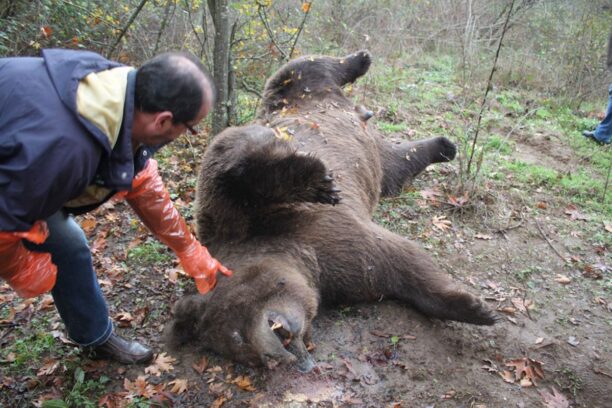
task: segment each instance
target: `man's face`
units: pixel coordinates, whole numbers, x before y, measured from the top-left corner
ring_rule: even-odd
[[[208,114],[212,108],[212,91],[210,85],[206,84],[204,88],[204,98],[205,102],[202,106],[196,118],[186,123],[175,123],[171,112],[167,111],[155,113],[146,113],[137,111],[134,117],[134,122],[132,130],[132,139],[139,144],[153,146],[166,144],[172,142],[185,132],[188,132],[199,124]]]

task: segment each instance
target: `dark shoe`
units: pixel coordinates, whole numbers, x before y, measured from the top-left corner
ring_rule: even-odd
[[[585,138],[589,139],[600,145],[606,144],[595,137],[595,132],[593,131],[583,131],[582,134]]]
[[[590,131],[586,130],[582,132],[582,135],[587,138],[594,138],[595,134],[595,132],[594,131]]]
[[[116,361],[125,364],[130,364],[147,363],[153,358],[153,350],[135,341],[130,341],[123,338],[114,333],[112,333],[108,340],[101,345],[85,349],[91,359],[107,359]]]

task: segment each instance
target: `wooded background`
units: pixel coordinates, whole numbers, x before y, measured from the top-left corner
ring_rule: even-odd
[[[353,0],[315,0],[308,2],[297,0],[261,0],[239,1],[217,0],[0,0],[0,56],[37,55],[42,47],[60,47],[89,49],[125,63],[136,65],[161,52],[173,50],[189,51],[199,57],[214,75],[219,89],[219,103],[213,117],[213,135],[228,125],[243,123],[251,119],[265,78],[289,58],[312,53],[341,55],[364,48],[369,49],[377,60],[391,62],[398,59],[416,64],[425,55],[449,55],[455,58],[466,84],[484,84],[490,72],[506,19],[508,24],[496,68],[494,86],[533,88],[568,101],[576,109],[586,100],[605,97],[607,79],[604,64],[607,37],[612,25],[612,0]]]

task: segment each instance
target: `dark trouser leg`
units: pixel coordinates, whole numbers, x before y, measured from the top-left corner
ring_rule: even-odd
[[[101,292],[93,266],[91,252],[86,238],[82,230],[72,217],[66,215],[62,210],[46,219],[49,229],[49,236],[45,243],[40,245],[26,244],[30,249],[50,253],[54,264],[58,267],[57,281],[52,291],[56,307],[64,323],[71,339],[82,346],[95,346],[104,343],[112,333],[113,328],[105,301]]]
[[[612,136],[612,83],[609,88],[609,97],[607,109],[605,118],[600,122],[595,131],[594,136],[599,142],[606,143],[610,143]]]

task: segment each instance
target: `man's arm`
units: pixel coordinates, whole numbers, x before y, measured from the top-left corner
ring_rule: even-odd
[[[136,176],[133,182],[133,188],[125,197],[128,202],[146,226],[165,244],[175,252],[186,272],[193,277],[200,293],[205,293],[211,290],[216,285],[216,273],[220,272],[227,276],[231,275],[231,271],[224,267],[221,263],[211,256],[206,248],[200,244],[190,231],[185,221],[173,204],[157,170],[157,161],[150,159],[143,170]]]

